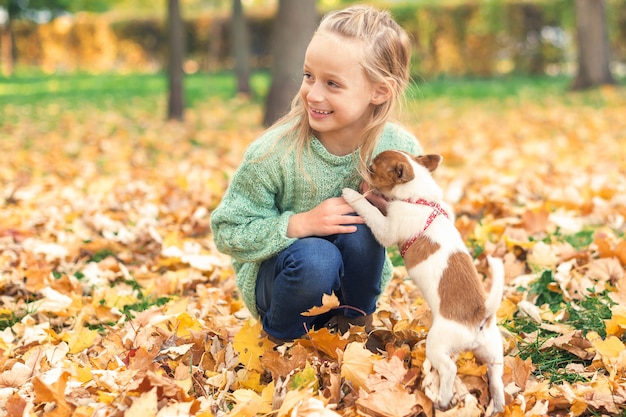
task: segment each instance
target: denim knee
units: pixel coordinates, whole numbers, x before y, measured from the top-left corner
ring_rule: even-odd
[[[386,257],[385,248],[378,243],[367,225],[357,225],[357,232],[343,235],[337,238],[336,244],[343,256],[344,273],[342,277],[341,303],[356,309],[345,309],[344,314],[350,317],[355,317],[362,313],[369,314],[375,311],[378,298],[381,292],[382,273]]]
[[[257,279],[257,306],[262,318],[264,329],[273,336],[283,339],[291,339],[299,337],[314,323],[315,317],[302,316],[301,313],[313,307],[321,304],[323,294],[330,294],[339,290],[341,283],[340,279],[343,269],[341,254],[335,245],[325,239],[317,238],[305,238],[297,241],[278,255],[262,264]]]

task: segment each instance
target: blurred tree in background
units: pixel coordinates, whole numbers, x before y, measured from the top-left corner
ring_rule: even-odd
[[[231,30],[233,39],[231,47],[234,58],[234,66],[237,82],[237,92],[240,94],[251,95],[250,76],[251,72],[250,61],[250,53],[249,34],[241,0],[232,0],[232,26]]]
[[[577,74],[572,85],[572,89],[583,89],[606,84],[616,84],[610,68],[610,49],[607,24],[606,5],[604,0],[575,0],[577,50],[578,54],[577,65]]]
[[[301,81],[305,50],[316,27],[318,20],[315,4],[315,0],[280,0],[278,13],[274,23],[272,43],[272,59],[271,76],[272,82],[267,98],[263,123],[268,126],[282,116],[289,108],[291,101],[298,90]]]
[[[168,18],[168,52],[167,67],[169,88],[167,117],[170,119],[183,120],[184,116],[184,90],[183,86],[184,78],[184,72],[183,67],[185,55],[185,46],[183,22],[181,17],[179,0],[167,0]]]

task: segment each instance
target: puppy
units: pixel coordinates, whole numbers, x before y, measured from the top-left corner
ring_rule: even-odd
[[[398,244],[408,273],[420,289],[432,312],[433,322],[426,341],[426,355],[440,376],[439,397],[435,402],[438,407],[444,409],[449,407],[454,394],[453,388],[457,370],[455,360],[462,351],[471,351],[488,366],[489,387],[494,412],[502,412],[504,407],[503,366],[503,345],[495,315],[501,301],[504,283],[504,272],[501,260],[488,257],[492,278],[491,292],[487,296],[468,250],[454,224],[454,215],[449,206],[442,201],[443,192],[430,175],[442,161],[441,155],[412,156],[403,152],[391,150],[382,152],[373,160],[367,180],[372,191],[381,195],[388,201],[385,215],[354,189],[343,189],[343,197],[365,221],[378,241],[386,247]]]

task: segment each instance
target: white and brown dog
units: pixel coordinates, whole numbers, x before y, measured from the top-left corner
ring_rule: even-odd
[[[381,195],[388,201],[385,215],[354,189],[343,189],[343,197],[365,221],[379,242],[386,247],[398,244],[408,273],[420,289],[432,312],[433,321],[426,340],[426,357],[438,372],[440,381],[437,406],[444,409],[449,407],[454,395],[454,383],[457,371],[455,359],[462,352],[471,351],[488,366],[489,387],[494,412],[502,412],[504,407],[503,366],[503,344],[495,315],[501,301],[504,283],[504,270],[500,259],[488,257],[492,278],[491,292],[487,296],[468,250],[454,224],[453,214],[449,206],[442,201],[443,192],[430,175],[439,165],[443,158],[439,155],[412,156],[403,152],[392,150],[382,152],[374,158],[367,181],[372,191]]]

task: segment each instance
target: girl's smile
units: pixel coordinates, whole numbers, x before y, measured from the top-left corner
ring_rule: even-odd
[[[331,111],[314,109],[314,108],[309,107],[309,111],[310,117],[316,119],[320,120],[325,118],[329,116],[334,112]]]

